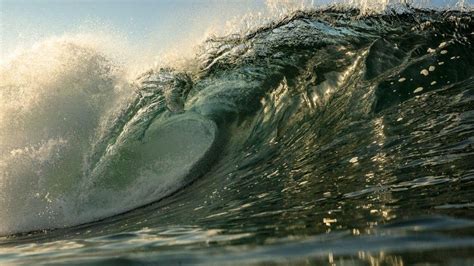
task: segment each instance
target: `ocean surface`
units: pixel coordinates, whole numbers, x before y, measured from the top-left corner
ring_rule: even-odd
[[[470,9],[430,9],[401,5],[389,7],[382,12],[365,12],[359,6],[337,5],[324,8],[302,8],[257,22],[247,29],[208,37],[200,43],[194,55],[175,64],[157,64],[132,75],[118,62],[88,43],[71,38],[56,38],[41,42],[1,64],[0,72],[0,265],[49,265],[240,264],[385,265],[474,265],[474,12]]]

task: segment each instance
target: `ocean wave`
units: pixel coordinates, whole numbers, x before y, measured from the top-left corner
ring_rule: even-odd
[[[445,188],[461,188],[472,177],[473,133],[472,93],[474,68],[472,42],[472,12],[407,9],[411,12],[392,12],[362,16],[361,9],[330,8],[294,12],[275,21],[244,33],[212,38],[203,43],[191,66],[182,70],[155,67],[129,82],[124,71],[105,55],[85,45],[63,40],[47,42],[21,55],[2,67],[0,75],[0,217],[0,235],[37,230],[67,227],[110,217],[162,199],[178,191],[176,201],[198,211],[190,215],[200,221],[212,223],[224,219],[229,223],[243,220],[255,226],[263,219],[281,219],[279,235],[286,235],[288,231],[316,220],[327,221],[305,233],[352,227],[366,228],[367,223],[381,223],[448,204],[463,204],[471,192],[465,189],[452,194]],[[327,212],[345,212],[337,219],[331,219]],[[360,218],[353,210],[367,209]],[[180,211],[172,211],[170,216],[180,217]]]

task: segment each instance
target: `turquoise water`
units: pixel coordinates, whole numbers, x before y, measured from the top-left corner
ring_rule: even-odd
[[[2,66],[0,86],[0,216],[0,264],[235,264],[440,265],[470,265],[474,263],[473,175],[474,171],[474,105],[473,12],[465,10],[439,11],[401,7],[380,13],[362,15],[359,9],[337,8],[296,10],[240,33],[210,37],[200,45],[194,57],[173,66],[156,66],[131,77],[119,64],[89,43],[66,38],[46,41],[18,55]]]

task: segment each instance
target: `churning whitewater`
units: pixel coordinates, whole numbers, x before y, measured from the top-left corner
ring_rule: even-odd
[[[157,212],[155,219],[163,224],[192,221],[204,227],[219,228],[223,234],[258,237],[263,242],[300,234],[308,236],[340,230],[355,230],[354,236],[370,232],[379,226],[424,216],[449,224],[451,220],[458,228],[471,227],[474,166],[474,86],[473,13],[469,11],[438,11],[409,8],[380,14],[361,15],[358,9],[331,8],[321,10],[299,11],[246,33],[210,38],[201,45],[199,53],[184,68],[156,67],[129,79],[124,68],[92,46],[66,38],[46,41],[2,64],[0,74],[0,236],[46,229],[64,228],[105,219],[164,199],[167,212]],[[460,244],[447,236],[447,243],[472,246],[472,237]],[[426,242],[436,247],[436,239]]]

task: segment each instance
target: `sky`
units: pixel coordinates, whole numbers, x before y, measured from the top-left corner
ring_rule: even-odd
[[[94,34],[99,38],[106,35],[119,39],[135,49],[148,50],[162,50],[177,47],[186,42],[195,42],[204,36],[206,32],[211,32],[223,27],[230,23],[236,23],[244,15],[268,11],[268,3],[278,2],[275,0],[0,0],[0,62],[20,48],[28,48],[38,41],[54,36],[83,33]],[[452,5],[454,0],[431,0],[433,6]],[[326,4],[329,0],[320,0],[316,3]],[[468,4],[472,4],[472,0],[464,0]],[[287,2],[293,0],[280,0],[280,2]]]
[[[213,27],[220,27],[229,19],[255,10],[264,8],[264,2],[247,0],[234,1],[174,0],[161,0],[157,1],[149,0],[108,0],[104,1],[82,0],[78,1],[68,0],[27,0],[8,1],[0,0],[0,59],[10,55],[17,47],[26,48],[37,41],[53,36],[61,36],[65,34],[71,34],[82,33],[113,36],[133,45],[143,43],[155,43],[149,48],[164,49],[170,46],[175,42],[194,40]]]

